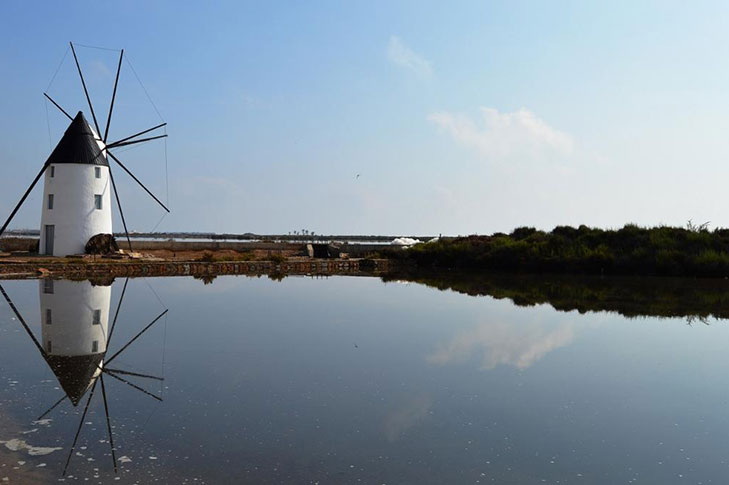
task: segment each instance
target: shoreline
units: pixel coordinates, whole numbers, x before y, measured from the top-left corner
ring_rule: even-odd
[[[56,261],[45,258],[36,262],[31,258],[17,258],[13,261],[0,261],[0,279],[33,279],[48,278],[73,279],[106,279],[118,277],[153,277],[176,276],[211,277],[222,275],[347,275],[378,276],[391,272],[394,268],[393,262],[386,259],[300,259],[237,261],[163,260],[101,260],[93,261],[81,259],[73,260],[66,258],[60,258]]]
[[[18,277],[25,278],[52,277],[181,276],[240,274],[352,274],[379,275],[405,270],[422,274],[435,273],[465,272],[473,275],[507,273],[516,275],[533,274],[609,275],[705,278],[729,278],[729,229],[707,230],[704,226],[672,227],[667,226],[645,227],[628,224],[619,229],[559,226],[548,233],[528,227],[517,228],[510,234],[496,233],[490,236],[447,237],[413,245],[379,244],[298,243],[278,241],[137,241],[126,251],[122,240],[107,256],[80,255],[65,257],[37,256],[38,240],[31,238],[4,238],[0,240],[0,278]]]

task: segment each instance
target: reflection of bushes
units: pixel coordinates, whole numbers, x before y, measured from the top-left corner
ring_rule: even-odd
[[[406,251],[393,251],[387,257],[408,260],[423,268],[479,269],[501,271],[593,273],[608,274],[641,274],[679,276],[729,276],[729,229],[709,231],[702,226],[692,226],[688,228],[666,227],[645,228],[629,224],[618,230],[605,230],[592,228],[582,225],[577,228],[566,226],[555,227],[550,233],[527,227],[518,228],[508,235],[499,233],[491,236],[474,236],[462,237],[413,246]]]
[[[286,277],[286,274],[281,272],[273,272],[268,274],[268,278],[274,281],[280,282],[281,281]]]
[[[681,278],[576,276],[560,275],[476,274],[472,272],[430,272],[416,271],[405,274],[391,274],[382,279],[402,279],[419,283],[445,290],[449,289],[474,296],[490,296],[497,299],[508,299],[520,306],[531,306],[541,304],[548,304],[561,311],[597,312],[602,311],[615,312],[628,317],[646,316],[669,317],[684,317],[690,323],[696,320],[703,321],[709,317],[729,319],[729,281],[722,279],[697,279]]]
[[[207,274],[205,275],[193,275],[193,278],[199,280],[203,281],[204,285],[207,285],[212,284],[217,277],[217,275],[213,275]]]

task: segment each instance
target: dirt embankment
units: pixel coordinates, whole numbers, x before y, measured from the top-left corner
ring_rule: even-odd
[[[379,275],[390,271],[389,260],[373,259],[321,259],[297,258],[287,259],[282,257],[271,260],[252,260],[248,261],[228,260],[214,260],[212,255],[202,260],[165,260],[152,258],[111,260],[101,258],[94,260],[87,258],[28,258],[24,260],[0,261],[0,279],[28,279],[43,278],[96,279],[105,281],[118,277],[194,276],[199,277],[223,275],[272,275],[276,276],[297,275]]]
[[[276,275],[299,274],[380,274],[389,270],[391,265],[384,259],[376,259],[374,255],[356,258],[350,258],[348,253],[331,251],[316,251],[305,245],[286,243],[240,243],[224,246],[220,243],[176,242],[132,245],[133,250],[125,249],[126,241],[117,241],[119,249],[99,251],[103,254],[89,254],[61,257],[52,257],[34,254],[31,239],[23,241],[3,238],[0,242],[0,259],[0,278],[98,278],[105,279],[129,276],[203,276],[230,274]]]

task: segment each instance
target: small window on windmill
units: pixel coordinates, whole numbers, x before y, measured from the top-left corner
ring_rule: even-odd
[[[54,194],[48,194],[48,210],[52,210],[54,205]]]
[[[95,178],[100,179],[101,177],[101,171],[100,167],[95,167]]]
[[[50,340],[47,343],[47,351],[48,353],[52,352],[52,344]]]
[[[97,353],[98,351],[98,341],[96,340],[95,339],[92,343],[92,347],[91,352],[93,353]]]
[[[43,293],[46,294],[53,294],[54,292],[54,280],[50,279],[51,278],[47,278],[43,280]]]
[[[51,309],[46,309],[46,322],[44,322],[48,325],[51,325],[52,323],[52,313]]]
[[[51,166],[50,169],[50,178],[54,178],[55,172],[55,166]]]
[[[101,310],[98,309],[93,311],[93,320],[92,324],[95,325],[100,325],[101,321]]]
[[[95,195],[94,197],[95,209],[97,210],[101,210],[102,208],[102,195]]]

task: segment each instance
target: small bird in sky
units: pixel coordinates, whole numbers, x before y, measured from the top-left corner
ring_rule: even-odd
[[[359,172],[356,176],[356,178],[357,180],[360,176]]]

